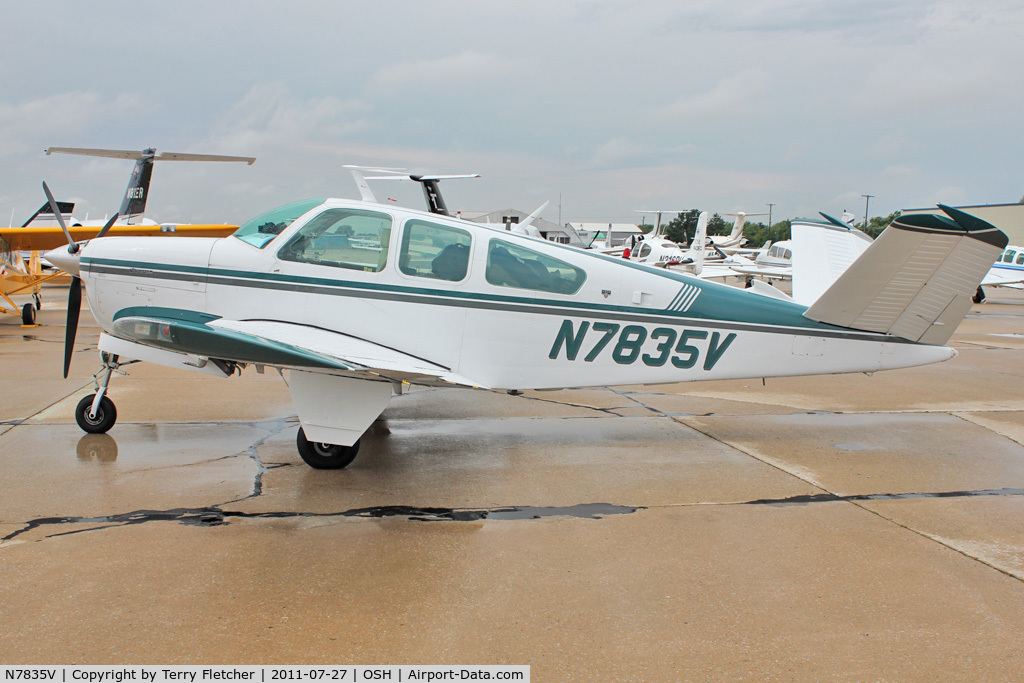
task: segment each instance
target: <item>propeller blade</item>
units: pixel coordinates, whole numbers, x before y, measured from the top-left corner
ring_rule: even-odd
[[[69,244],[69,253],[77,253],[78,246],[72,237],[64,221],[61,213],[47,185],[44,180],[42,185],[50,207],[58,222],[65,234]]]
[[[68,310],[68,315],[66,325],[65,343],[64,364],[64,378],[66,379],[68,376],[76,333],[80,315],[81,303],[81,278],[74,276],[69,287]]]
[[[101,230],[96,236],[96,238],[100,238],[104,236],[114,224],[120,215],[116,212],[108,221]]]

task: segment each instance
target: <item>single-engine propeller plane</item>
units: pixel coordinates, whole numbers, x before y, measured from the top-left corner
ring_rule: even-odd
[[[84,398],[75,412],[79,425],[88,432],[105,432],[114,425],[117,410],[107,394],[111,373],[136,359],[226,378],[248,366],[285,370],[301,425],[296,441],[302,459],[314,468],[342,469],[356,457],[362,435],[405,384],[483,388],[510,391],[796,375],[869,372],[944,361],[957,353],[945,345],[968,310],[977,284],[1006,244],[1006,236],[991,225],[956,210],[944,208],[950,218],[920,215],[898,219],[810,308],[668,270],[638,264],[439,214],[357,200],[313,199],[286,205],[247,221],[233,236],[220,239],[186,238],[165,242],[127,237],[103,237],[51,251],[46,257],[86,283],[89,306],[103,331],[99,341],[102,366],[95,395]],[[65,375],[74,339],[80,284],[70,293]]]

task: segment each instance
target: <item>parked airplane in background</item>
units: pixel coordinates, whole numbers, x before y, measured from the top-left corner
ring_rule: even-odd
[[[708,212],[702,212],[699,216],[694,236],[688,249],[684,249],[678,244],[667,239],[660,231],[660,223],[649,235],[631,236],[624,245],[611,253],[625,255],[625,247],[629,248],[628,260],[632,262],[691,273],[703,279],[722,278],[737,275],[731,268],[733,259],[713,246],[714,256],[707,256],[707,240]]]
[[[183,239],[162,243],[130,237],[105,237],[51,251],[46,257],[86,283],[89,305],[100,327],[101,370],[95,395],[82,400],[75,413],[79,425],[88,432],[106,432],[116,421],[116,410],[107,393],[112,372],[137,359],[226,378],[252,364],[258,372],[269,366],[289,371],[288,384],[301,424],[297,437],[298,453],[314,468],[343,468],[354,459],[363,433],[407,384],[519,390],[871,371],[938,362],[956,354],[946,343],[971,305],[970,296],[1007,241],[994,227],[948,208],[953,221],[925,215],[898,220],[809,308],[697,278],[434,213],[355,200],[313,199],[286,205],[247,221],[231,238]],[[73,283],[69,296],[65,376],[73,347],[82,286]]]
[[[985,299],[983,287],[1004,287],[1018,289],[1024,289],[1024,247],[1009,245],[996,261],[989,273],[984,277],[977,291],[975,302],[982,303]]]
[[[743,212],[738,212],[734,214],[731,213],[721,214],[725,216],[731,216],[735,218],[730,234],[726,236],[718,235],[710,235],[708,238],[713,246],[728,254],[743,251],[742,247],[746,240],[743,236],[743,230],[745,226],[745,221],[747,217],[769,215],[764,213],[754,214],[747,214]]]
[[[140,224],[146,221],[143,217],[148,199],[149,187],[155,161],[243,162],[251,166],[257,159],[250,157],[167,152],[158,154],[154,148],[148,148],[141,151],[87,148],[61,147],[52,147],[45,150],[46,156],[55,153],[107,158],[134,160],[135,164],[118,213],[120,217],[118,225]],[[106,220],[92,222],[95,227],[102,226]],[[158,225],[152,221],[147,221],[151,225]],[[80,226],[85,222],[78,222]]]
[[[0,313],[21,315],[23,325],[34,325],[37,310],[41,308],[40,285],[59,274],[42,272],[37,252],[52,249],[67,244],[67,239],[53,212],[58,212],[61,223],[71,223],[68,232],[75,241],[88,240],[102,230],[112,236],[166,236],[223,237],[235,232],[237,225],[194,225],[171,223],[159,224],[143,218],[149,191],[153,163],[158,160],[239,162],[254,163],[256,158],[198,154],[166,153],[157,155],[153,148],[140,151],[52,147],[45,151],[49,156],[52,152],[136,160],[121,206],[112,224],[106,218],[102,221],[81,221],[70,216],[75,204],[69,202],[45,203],[22,227],[0,228],[0,296],[9,308],[0,303]],[[20,306],[10,299],[11,294],[33,294],[34,301]],[[38,221],[54,220],[54,225],[32,225]],[[18,252],[34,252],[27,262]]]

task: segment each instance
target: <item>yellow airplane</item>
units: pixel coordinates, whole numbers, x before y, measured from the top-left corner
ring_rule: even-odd
[[[50,227],[0,228],[0,314],[21,315],[23,325],[34,325],[37,311],[41,306],[40,291],[42,283],[64,275],[61,271],[44,273],[38,252],[59,247],[67,243],[67,236],[59,226]],[[103,234],[113,236],[165,236],[224,237],[236,232],[238,225],[206,224],[186,225],[178,224],[151,225],[111,225]],[[77,242],[94,238],[103,230],[103,226],[75,226],[67,228],[73,239]],[[31,294],[34,301],[18,306],[10,296]],[[33,252],[28,260],[22,257],[21,251]]]
[[[240,161],[251,165],[256,158],[215,155],[171,153],[158,154],[151,148],[140,151],[52,147],[45,154],[59,153],[135,160],[135,165],[119,212],[105,224],[84,224],[76,220],[63,221],[63,216],[53,216],[54,206],[62,214],[70,214],[75,204],[64,202],[48,202],[21,227],[0,228],[0,313],[21,316],[23,325],[35,325],[36,311],[41,307],[40,288],[42,283],[65,274],[61,272],[44,273],[38,252],[49,250],[65,245],[70,240],[80,242],[100,236],[167,236],[224,237],[233,233],[239,226],[216,224],[161,224],[141,220],[148,196],[153,164],[156,160],[185,161]],[[30,226],[36,218],[56,220],[72,225]],[[31,293],[33,301],[19,306],[9,297]],[[27,262],[19,252],[33,252]],[[120,217],[122,224],[115,224]]]

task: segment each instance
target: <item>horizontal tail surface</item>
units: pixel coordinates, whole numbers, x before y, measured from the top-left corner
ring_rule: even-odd
[[[904,216],[894,221],[805,313],[808,318],[833,325],[888,334],[923,343],[946,344],[969,309],[978,285],[1008,242],[1006,235],[989,223],[951,207],[939,205],[948,216],[921,214]]]

